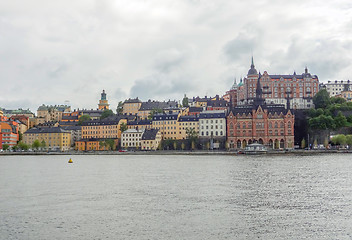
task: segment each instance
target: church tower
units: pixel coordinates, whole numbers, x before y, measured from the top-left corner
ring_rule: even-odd
[[[98,109],[101,110],[109,109],[108,99],[107,101],[106,96],[105,90],[104,89],[103,92],[101,94],[101,99],[99,100]]]

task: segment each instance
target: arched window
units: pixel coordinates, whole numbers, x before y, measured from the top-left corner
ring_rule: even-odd
[[[284,123],[282,121],[280,124],[280,128],[283,128],[284,127]]]
[[[275,128],[278,128],[278,124],[279,123],[275,122]]]
[[[288,122],[288,128],[290,129],[292,127],[291,122]]]
[[[243,123],[243,128],[246,128],[246,123]]]
[[[234,128],[233,123],[230,123],[230,129],[233,129]]]

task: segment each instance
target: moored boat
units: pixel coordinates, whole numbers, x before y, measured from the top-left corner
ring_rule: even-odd
[[[252,143],[254,144],[250,144],[245,147],[244,153],[248,155],[249,155],[266,154],[268,150],[267,149],[264,145],[257,143]]]

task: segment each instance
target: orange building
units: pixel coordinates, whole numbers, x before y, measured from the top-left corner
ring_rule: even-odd
[[[12,121],[8,122],[0,122],[1,136],[1,141],[2,145],[6,144],[10,146],[11,147],[15,146],[19,140],[18,127],[18,123],[14,122],[15,121]],[[2,149],[2,146],[1,147]]]
[[[108,145],[104,142],[108,139],[98,139],[92,138],[90,139],[82,139],[78,141],[75,142],[75,150],[80,151],[103,151],[108,150],[110,149]],[[114,143],[114,147],[118,145],[118,139],[113,139]]]

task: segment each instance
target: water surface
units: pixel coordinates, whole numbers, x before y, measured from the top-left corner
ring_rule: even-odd
[[[0,239],[352,239],[352,155],[347,154],[308,156],[183,156],[179,155],[161,156],[114,155],[102,156],[72,156],[73,164],[67,164],[69,156],[0,156]]]

